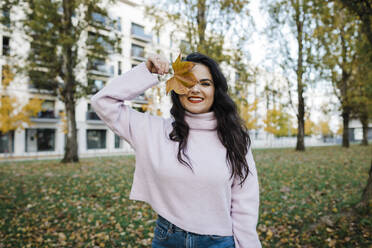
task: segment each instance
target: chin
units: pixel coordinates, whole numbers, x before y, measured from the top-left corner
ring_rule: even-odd
[[[199,114],[209,112],[207,110],[203,109],[191,109],[189,108],[185,110],[187,110],[187,111],[195,114]]]

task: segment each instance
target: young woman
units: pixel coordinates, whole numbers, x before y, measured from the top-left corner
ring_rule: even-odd
[[[237,112],[236,106],[227,93],[228,85],[217,63],[209,57],[199,53],[191,53],[185,60],[196,63],[191,71],[199,82],[190,88],[187,94],[179,95],[171,90],[172,107],[170,112],[172,117],[167,119],[135,111],[124,103],[131,100],[159,82],[156,74],[168,74],[169,62],[162,55],[152,55],[147,60],[124,74],[113,79],[91,99],[92,107],[112,131],[127,141],[137,153],[133,183],[129,199],[148,202],[158,215],[152,243],[152,248],[233,248],[261,247],[256,229],[259,207],[259,187],[256,168],[250,147],[250,139],[247,131]]]

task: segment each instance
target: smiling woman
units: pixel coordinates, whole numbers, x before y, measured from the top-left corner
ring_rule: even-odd
[[[198,81],[198,83],[191,87],[188,94],[179,95],[179,98],[182,105],[189,112],[197,114],[209,112],[212,106],[214,100],[214,96],[215,88],[213,82],[212,76],[210,72],[208,67],[202,64],[196,64],[191,71],[194,74]]]
[[[152,248],[184,248],[189,247],[240,248],[261,247],[256,229],[259,205],[259,189],[257,172],[250,145],[248,131],[239,116],[235,104],[227,93],[228,87],[226,79],[215,61],[207,56],[199,53],[190,53],[182,63],[180,57],[172,66],[175,70],[175,79],[170,79],[165,91],[171,92],[172,106],[170,113],[172,117],[167,119],[145,113],[141,113],[126,105],[125,101],[133,99],[149,88],[159,83],[157,74],[164,75],[169,71],[169,63],[163,55],[152,55],[144,62],[122,75],[112,79],[107,85],[92,97],[92,107],[111,130],[130,144],[136,152],[136,167],[129,199],[148,202],[158,215],[152,243]],[[177,77],[186,85],[178,84]]]

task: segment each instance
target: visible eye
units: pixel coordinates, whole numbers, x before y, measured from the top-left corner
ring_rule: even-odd
[[[202,82],[201,85],[206,86],[210,86],[212,84],[208,82]]]

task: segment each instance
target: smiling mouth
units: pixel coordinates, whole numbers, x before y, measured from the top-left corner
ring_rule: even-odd
[[[199,103],[203,101],[203,98],[195,97],[189,97],[188,100],[189,102],[194,103]]]

